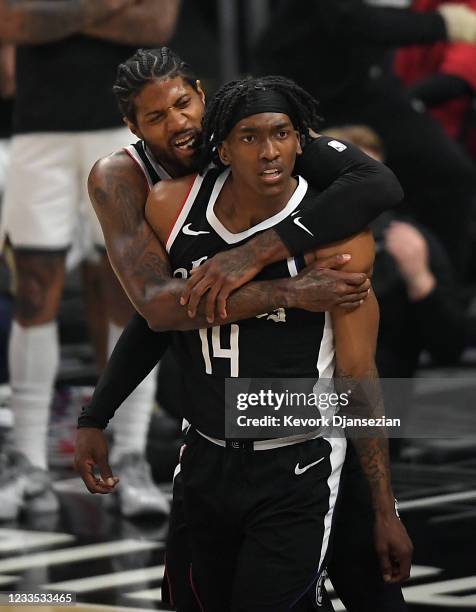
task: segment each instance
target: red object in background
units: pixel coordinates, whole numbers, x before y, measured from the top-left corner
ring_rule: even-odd
[[[438,73],[456,76],[463,79],[476,91],[476,44],[439,42],[432,45],[418,45],[402,48],[396,53],[395,62],[395,72],[405,85],[409,86],[426,79],[433,74]],[[432,114],[451,138],[460,140],[462,129],[471,105],[471,96],[464,96],[439,105],[431,110]],[[442,4],[451,2],[452,3],[464,4],[476,11],[476,0],[415,0],[412,6],[413,10],[420,12],[434,11]]]
[[[86,405],[91,399],[95,387],[85,386],[63,386],[56,390],[53,399],[49,431],[48,452],[48,463],[50,467],[59,468],[71,468],[73,464],[75,445],[75,439],[77,427],[77,419],[81,411],[82,406]]]

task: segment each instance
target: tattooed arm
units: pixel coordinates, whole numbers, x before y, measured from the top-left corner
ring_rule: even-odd
[[[226,312],[226,302],[232,291],[253,278],[265,266],[293,255],[308,252],[351,236],[365,230],[369,223],[382,212],[393,207],[402,199],[403,193],[397,179],[389,169],[382,164],[370,158],[350,143],[342,143],[321,135],[305,147],[296,164],[296,172],[304,177],[319,192],[312,195],[299,209],[299,217],[288,216],[273,228],[261,233],[243,245],[216,256],[194,271],[184,293],[184,299],[194,306],[200,299],[206,289],[211,287],[216,296],[216,309],[218,313]]]
[[[371,290],[369,297],[359,309],[347,313],[339,309],[331,313],[334,330],[336,353],[336,385],[343,385],[342,390],[352,388],[352,401],[349,410],[353,416],[372,418],[383,414],[383,408],[374,358],[378,333],[379,313],[377,301]],[[380,561],[383,577],[386,582],[399,582],[408,578],[411,562],[412,546],[405,529],[395,513],[394,497],[391,485],[388,446],[385,430],[381,427],[378,431],[372,430],[372,437],[365,437],[365,432],[352,438],[360,463],[368,484],[375,516],[375,546]],[[367,232],[337,246],[323,249],[318,253],[329,256],[339,248],[353,255],[351,262],[344,267],[351,270],[358,269],[371,274],[374,257],[374,246],[371,234]]]
[[[90,197],[103,230],[109,258],[116,274],[137,311],[145,318],[152,329],[158,331],[195,329],[211,325],[213,321],[208,321],[204,305],[193,319],[188,316],[187,309],[179,303],[186,280],[173,278],[167,255],[161,243],[165,243],[181,204],[184,200],[190,186],[191,177],[172,181],[163,181],[156,185],[150,194],[144,211],[148,188],[141,172],[125,152],[120,152],[96,162],[91,172],[88,184]],[[220,320],[221,324],[255,316],[278,308],[295,306],[320,311],[325,310],[348,299],[349,286],[361,286],[366,277],[361,274],[352,274],[346,277],[349,284],[341,280],[338,272],[319,269],[325,265],[337,265],[341,259],[337,257],[325,262],[316,262],[294,280],[288,279],[251,283],[235,293],[230,301],[227,318]],[[354,300],[359,301],[362,295],[354,289]]]
[[[140,0],[142,1],[116,14],[86,28],[83,33],[93,37],[104,39],[122,44],[156,46],[166,44],[173,35],[178,17],[180,5],[180,0]]]
[[[143,216],[148,190],[144,177],[136,165],[124,151],[98,161],[91,172],[88,185],[92,202],[102,226],[110,259],[118,276],[137,310],[147,318],[150,326],[160,329],[167,327],[181,329],[205,324],[203,315],[194,322],[186,315],[178,300],[184,281],[171,279],[169,267],[163,248]],[[121,336],[102,375],[89,405],[84,407],[78,422],[75,455],[75,466],[91,493],[111,493],[117,484],[109,465],[107,441],[102,431],[125,399],[144,378],[162,356],[170,341],[168,333],[154,333],[143,319],[137,315],[131,321]],[[344,285],[340,280],[322,273],[315,264],[296,278],[296,294],[308,295],[308,303],[303,303],[302,308],[323,310],[336,303]],[[232,310],[236,318],[260,314],[280,304],[278,297],[279,287],[268,283],[255,283],[255,290],[247,286],[235,295]],[[152,221],[160,226],[176,214],[171,205],[157,215],[151,213]],[[95,477],[96,466],[103,480]],[[291,302],[291,298],[286,295],[283,304]],[[130,358],[132,354],[137,355],[132,364]],[[361,274],[354,274],[356,278],[360,281]],[[306,284],[311,287],[306,293]]]
[[[96,21],[101,20],[135,1],[136,0],[57,0],[53,2],[49,0],[0,0],[0,37],[3,41],[18,44],[39,44],[62,39],[69,35],[80,31]]]
[[[179,205],[184,199],[190,183],[190,177],[174,181],[163,181],[156,185],[147,200],[148,187],[141,172],[124,151],[98,161],[90,173],[88,184],[90,197],[103,230],[109,258],[116,274],[137,311],[145,318],[152,329],[158,331],[193,329],[207,326],[207,321],[201,313],[194,320],[188,317],[186,309],[180,305],[180,297],[185,281],[173,278],[166,252],[150,226],[145,213],[146,200],[150,219],[159,235],[166,236],[173,222]],[[286,305],[285,290],[277,284],[272,294],[268,283],[252,296],[254,302],[250,301],[249,290],[245,290],[244,299],[238,301],[238,308],[233,310],[234,320],[258,314]]]

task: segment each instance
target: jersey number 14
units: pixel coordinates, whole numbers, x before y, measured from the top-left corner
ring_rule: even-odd
[[[230,359],[230,377],[239,377],[239,324],[232,324],[228,327],[213,326],[211,330],[205,329],[200,329],[199,331],[206,374],[213,374],[212,359]],[[221,346],[220,333],[220,329],[229,329],[230,335],[229,344],[229,348],[224,348]],[[209,340],[209,331],[211,331],[211,347]]]

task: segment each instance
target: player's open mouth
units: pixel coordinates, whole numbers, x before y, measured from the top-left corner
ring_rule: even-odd
[[[185,151],[194,150],[196,145],[197,139],[195,131],[194,132],[190,132],[183,134],[172,141],[173,146],[181,151]]]
[[[265,181],[268,182],[273,182],[279,180],[282,174],[282,171],[278,168],[270,168],[260,173],[261,178]]]

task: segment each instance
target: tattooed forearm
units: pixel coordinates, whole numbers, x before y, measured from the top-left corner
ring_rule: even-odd
[[[219,321],[209,322],[206,317],[204,303],[200,303],[196,316],[190,318],[187,313],[187,306],[180,306],[180,298],[182,294],[185,280],[171,279],[160,288],[158,288],[152,293],[153,297],[161,295],[161,305],[160,312],[153,312],[152,319],[156,321],[155,329],[159,331],[174,330],[182,331],[209,327],[214,324],[225,324],[270,313],[279,308],[287,306],[288,293],[286,281],[277,280],[271,281],[252,282],[237,290],[230,298],[227,309],[227,317]]]
[[[131,173],[130,168],[123,168],[125,154],[99,161],[94,167],[88,181],[88,188],[92,203],[103,230],[110,261],[116,273],[136,308],[140,308],[154,289],[162,286],[164,279],[170,278],[170,270],[163,260],[161,247],[144,217],[147,188],[142,176]]]
[[[285,279],[280,280],[251,282],[236,290],[230,297],[227,304],[227,318],[215,322],[215,324],[229,323],[265,314],[271,313],[275,310],[288,307],[290,298],[289,282]],[[206,300],[201,300],[197,311],[197,315],[202,321],[205,327],[209,325],[205,316]]]
[[[53,2],[49,0],[0,0],[0,36],[4,42],[12,42],[18,44],[39,44],[62,39],[85,28],[96,21],[103,19],[132,0],[57,0]]]
[[[372,503],[375,510],[379,512],[393,512],[393,495],[391,486],[388,441],[384,427],[367,428],[353,429],[350,435],[352,444],[356,450],[360,463],[370,489]],[[365,377],[357,379],[341,369],[337,368],[336,373],[336,389],[341,390],[351,390],[351,401],[344,415],[350,417],[375,418],[383,415],[383,402],[376,367],[371,367]]]
[[[380,382],[377,370],[373,363],[365,372],[361,367],[358,375],[352,375],[341,368],[338,362],[336,369],[335,385],[343,391],[347,392],[351,391],[351,400],[348,405],[343,410],[346,416],[350,417],[371,418],[376,418],[384,416],[384,405]],[[380,428],[375,431],[385,431]]]
[[[109,258],[115,271],[134,306],[147,321],[150,327],[158,331],[199,329],[213,324],[206,319],[206,299],[200,306],[197,316],[190,318],[187,308],[179,304],[186,281],[182,278],[174,278],[166,253],[160,241],[160,221],[156,229],[158,236],[154,233],[145,215],[147,187],[141,175],[136,176],[122,155],[100,161],[93,169],[88,182],[90,196],[104,232]],[[234,292],[229,301],[227,319],[219,320],[222,324],[271,312],[280,307],[289,307],[294,293],[289,287],[290,279],[280,279],[276,281],[251,283]]]
[[[388,445],[388,440],[382,436],[382,437],[360,439],[356,438],[353,442],[355,446],[360,447],[359,457],[369,482],[379,488],[384,484],[389,472]]]
[[[130,298],[137,307],[142,307],[155,298],[165,284],[171,277],[170,266],[151,248],[156,238],[147,234],[151,233],[138,231],[133,240],[129,240],[120,249],[120,253],[114,257],[116,272],[126,283],[129,288]]]
[[[289,257],[291,254],[286,246],[282,241],[280,237],[274,229],[270,229],[257,236],[257,237],[249,241],[248,246],[255,261],[259,261],[262,267],[278,261],[281,261]]]
[[[158,293],[171,278],[171,273],[170,266],[157,255],[153,253],[146,253],[136,268],[135,274],[143,287],[143,295],[145,302],[149,301],[158,295]]]
[[[109,175],[104,177],[101,185],[90,184],[91,198],[105,234],[109,241],[110,253],[115,262],[115,266],[120,276],[126,275],[136,282],[139,287],[138,296],[145,296],[156,283],[160,287],[165,277],[170,277],[170,270],[153,249],[157,241],[144,219],[144,198],[138,197],[137,186],[129,182],[124,178],[123,173],[111,171]]]
[[[356,437],[351,440],[356,450],[363,471],[370,489],[372,504],[375,510],[382,513],[393,513],[394,505],[394,498],[391,485],[388,446],[388,440],[383,437],[362,438]]]

